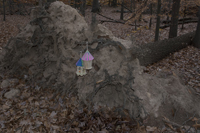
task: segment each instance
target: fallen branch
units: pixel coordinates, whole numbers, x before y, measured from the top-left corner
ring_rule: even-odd
[[[125,22],[119,21],[116,20],[103,15],[99,13],[96,13],[99,15],[112,21],[104,20],[100,20],[101,23],[107,22],[111,22],[116,23],[126,24]],[[136,26],[135,25],[129,24],[126,25]],[[137,26],[142,26],[140,25],[136,25]]]
[[[103,17],[113,21],[118,21],[116,20],[115,20],[106,16],[103,15],[99,13],[96,13],[99,15]],[[119,22],[120,22],[120,21],[119,20]]]
[[[197,20],[192,20],[190,21],[184,21],[184,24],[189,23],[197,23],[199,21]],[[160,29],[164,29],[168,27],[170,27],[171,24],[167,24],[169,25],[160,26]],[[183,24],[183,22],[178,22],[178,26],[180,24]]]
[[[182,128],[182,126],[174,122],[172,122],[163,118],[162,120],[165,122],[178,127],[181,128]]]
[[[126,23],[124,22],[116,21],[104,20],[99,20],[101,24],[105,22],[109,22],[116,23],[126,24]],[[135,26],[135,25],[131,24],[127,24],[128,25],[133,26]],[[142,25],[137,25],[136,26],[138,26],[138,27]]]
[[[133,11],[124,5],[123,4],[119,4],[122,6],[130,12],[132,13]]]

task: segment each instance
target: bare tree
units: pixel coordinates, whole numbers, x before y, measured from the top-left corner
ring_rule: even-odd
[[[172,38],[177,36],[178,26],[179,11],[180,5],[180,0],[173,0],[172,10],[171,25],[170,24],[169,38]]]
[[[169,15],[171,11],[170,7],[171,9],[171,0],[169,0],[168,5],[168,9],[167,20],[169,20]]]
[[[80,11],[83,16],[85,16],[85,12],[86,4],[86,0],[81,0],[81,2]]]
[[[13,14],[12,9],[12,0],[9,0],[9,10],[11,16]]]
[[[97,0],[93,0],[92,8],[92,12],[97,13],[95,12],[100,12],[100,10],[99,1]]]
[[[198,48],[200,48],[200,8],[199,6],[198,18],[198,22],[195,36],[193,40],[194,46]]]
[[[158,41],[159,37],[159,33],[160,21],[161,5],[161,0],[158,0],[157,11],[157,21],[156,26],[155,37],[155,41]]]
[[[133,6],[135,15],[136,13],[136,2],[137,1],[133,0]],[[135,30],[137,30],[137,28],[136,23],[137,25],[137,20],[135,18]]]
[[[3,5],[4,15],[4,19],[3,19],[5,22],[5,0],[3,0]]]
[[[121,7],[121,12],[120,19],[123,20],[124,7],[124,0],[122,0]]]
[[[152,19],[152,13],[153,15],[152,7],[152,3],[150,3],[150,16],[151,14],[149,25],[149,29],[151,29]]]

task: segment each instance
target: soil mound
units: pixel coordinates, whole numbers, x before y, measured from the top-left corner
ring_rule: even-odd
[[[48,88],[48,87],[56,89],[56,94],[66,94],[76,92],[81,100],[86,102],[91,101],[98,105],[114,107],[115,106],[124,109],[128,109],[130,113],[133,117],[143,117],[143,118],[149,114],[154,114],[151,116],[158,118],[163,115],[170,118],[172,116],[164,109],[181,108],[184,113],[191,113],[195,112],[200,115],[200,104],[197,97],[185,86],[181,84],[179,76],[177,75],[166,73],[160,73],[160,75],[152,76],[144,73],[137,59],[129,52],[129,48],[134,45],[129,41],[119,39],[113,36],[111,32],[101,25],[91,26],[87,24],[82,16],[73,8],[58,1],[51,4],[47,10],[37,7],[32,11],[31,16],[32,20],[30,22],[16,38],[11,39],[7,45],[3,49],[1,53],[1,70],[14,74],[28,75],[28,81],[31,82],[33,81],[43,88]],[[91,70],[87,71],[87,75],[81,77],[76,75],[76,62],[80,59],[79,51],[86,52],[86,42],[89,41],[89,52],[94,56],[93,67]]]

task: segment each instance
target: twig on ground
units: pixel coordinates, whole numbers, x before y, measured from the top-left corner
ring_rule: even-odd
[[[174,122],[172,122],[163,118],[162,120],[165,122],[178,127],[181,128],[182,128],[182,125],[180,125]]]
[[[193,117],[189,118],[188,120],[184,121],[182,125],[184,125],[189,121],[193,119],[195,117],[196,113],[194,113]]]
[[[191,129],[191,125],[190,128],[188,130],[187,129],[185,133],[186,133]]]

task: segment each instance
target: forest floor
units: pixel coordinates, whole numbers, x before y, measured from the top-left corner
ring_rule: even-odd
[[[27,85],[24,80],[18,79],[14,75],[12,80],[13,84],[8,86],[11,88],[15,88],[23,86],[24,90],[21,90],[21,97],[10,100],[4,98],[3,94],[7,92],[5,89],[0,89],[0,104],[2,107],[0,110],[0,131],[12,132],[10,131],[18,132],[25,131],[34,132],[32,131],[47,132],[56,130],[65,131],[86,131],[91,130],[95,131],[99,128],[104,129],[101,133],[109,131],[121,131],[144,132],[148,131],[163,132],[176,132],[188,131],[192,132],[195,130],[189,126],[186,126],[187,122],[194,122],[199,120],[194,116],[193,118],[189,118],[184,122],[184,129],[179,127],[174,127],[173,123],[168,123],[162,127],[139,126],[140,121],[133,121],[129,118],[122,118],[114,113],[113,109],[97,112],[94,105],[89,110],[88,107],[81,107],[84,109],[80,109],[77,98],[70,95],[68,98],[61,98],[57,97],[53,99],[52,91],[38,91],[41,89],[33,83],[32,85]],[[200,95],[200,50],[191,46],[190,46],[172,54],[159,62],[145,68],[145,72],[155,75],[159,71],[167,71],[172,73],[177,70],[183,77],[183,82],[190,87],[194,88],[198,95]],[[153,23],[150,31],[148,26],[149,24],[143,21],[136,23],[141,26],[134,30],[134,26],[130,26],[117,23],[104,22],[103,25],[112,31],[115,36],[124,39],[132,39],[136,45],[141,45],[149,42],[153,42],[155,32],[155,19],[151,19]],[[8,42],[9,38],[16,36],[19,32],[30,20],[30,16],[10,15],[6,15],[6,22],[2,21],[3,16],[0,14],[0,46],[4,46]],[[102,7],[102,14],[110,18],[120,21],[120,13],[114,12],[120,9],[119,7],[115,8],[106,7]],[[196,28],[197,23],[192,23],[190,24],[185,24],[182,30],[179,24],[178,35],[180,35],[194,31]],[[168,38],[169,28],[160,30],[160,40],[166,39]],[[90,24],[91,18],[90,7],[86,11],[86,21]],[[7,78],[6,75],[1,74],[0,79],[2,81]],[[107,20],[103,17],[97,15],[97,20]],[[149,21],[148,15],[144,15],[143,19]],[[126,12],[124,19],[129,16]]]

